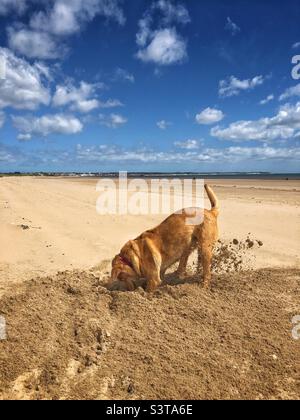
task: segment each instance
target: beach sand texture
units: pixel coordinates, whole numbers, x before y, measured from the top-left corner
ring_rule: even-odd
[[[3,177],[0,181],[0,222],[1,238],[0,261],[0,314],[6,318],[8,339],[0,342],[0,398],[97,398],[101,399],[176,398],[300,398],[300,342],[292,339],[292,318],[300,313],[300,181],[209,180],[221,202],[220,233],[222,244],[228,246],[235,238],[240,244],[233,252],[244,260],[238,270],[216,270],[212,292],[205,292],[198,284],[191,265],[186,284],[181,284],[170,274],[166,283],[153,295],[147,295],[142,288],[133,293],[112,292],[106,289],[111,260],[125,242],[161,222],[165,216],[99,215],[96,211],[96,180],[83,178]],[[247,237],[254,243],[247,248]]]

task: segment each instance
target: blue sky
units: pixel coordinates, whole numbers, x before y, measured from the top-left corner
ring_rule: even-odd
[[[0,171],[119,171],[251,171],[300,172],[300,81],[292,79],[292,58],[300,54],[300,9],[298,0],[277,1],[223,0],[184,1],[156,0],[0,0],[0,61],[3,73],[0,82]]]

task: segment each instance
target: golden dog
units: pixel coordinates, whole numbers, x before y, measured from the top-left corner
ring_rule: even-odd
[[[175,263],[180,261],[177,274],[180,278],[184,277],[189,256],[194,249],[198,248],[198,267],[202,263],[204,276],[204,287],[209,288],[211,283],[211,265],[214,245],[218,239],[218,229],[217,220],[219,212],[219,203],[217,198],[212,189],[208,185],[204,185],[212,207],[211,210],[206,210],[194,208],[186,209],[174,214],[169,217],[157,227],[151,230],[145,232],[137,238],[126,243],[119,254],[113,260],[112,265],[111,282],[118,280],[126,283],[127,290],[134,290],[135,286],[134,281],[142,278],[146,279],[147,285],[146,290],[150,292],[154,291],[161,283],[167,269]],[[200,213],[202,217],[196,225],[190,223],[192,218],[199,217]]]

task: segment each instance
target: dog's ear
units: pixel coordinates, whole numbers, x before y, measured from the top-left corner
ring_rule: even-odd
[[[113,258],[112,263],[112,268],[114,268],[114,267],[117,263],[120,257],[121,256],[117,255]]]
[[[136,241],[130,241],[129,245],[130,245],[131,250],[130,255],[130,260],[136,273],[140,276],[141,276],[140,256],[140,251]]]
[[[120,267],[119,261],[120,259],[120,254],[116,255],[112,261],[112,268],[111,272],[110,283],[113,283],[117,280],[120,273],[121,272]]]

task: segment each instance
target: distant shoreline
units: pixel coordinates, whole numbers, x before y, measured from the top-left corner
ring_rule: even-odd
[[[281,180],[300,180],[300,173],[280,173],[258,172],[183,172],[127,172],[127,178],[143,178],[147,179],[152,178],[175,178],[198,179],[204,178],[213,179],[238,179]],[[18,172],[11,172],[9,173],[0,173],[0,177],[24,177],[28,176],[39,177],[51,177],[74,178],[119,178],[119,172],[76,172],[30,172],[26,173]]]

